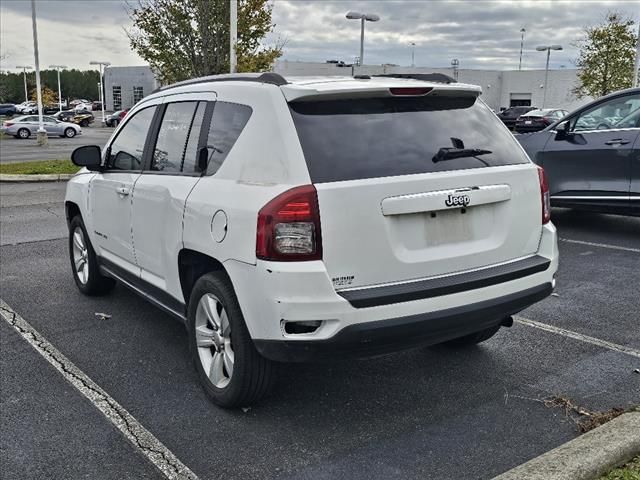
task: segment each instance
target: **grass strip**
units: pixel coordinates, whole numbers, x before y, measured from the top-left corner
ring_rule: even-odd
[[[72,174],[77,172],[80,168],[72,163],[70,160],[65,159],[63,160],[50,160],[34,161],[14,163],[6,163],[0,164],[0,174],[24,174],[28,175],[35,174]]]
[[[615,469],[600,478],[599,480],[640,480],[640,456],[637,456],[624,466]]]

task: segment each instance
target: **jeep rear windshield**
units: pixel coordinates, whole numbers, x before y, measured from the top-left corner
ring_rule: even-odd
[[[318,183],[456,170],[526,163],[529,161],[513,137],[486,106],[472,97],[447,97],[428,96],[399,98],[395,97],[291,102],[289,106],[301,143],[312,182]],[[433,162],[434,157],[440,149],[453,147],[486,150],[492,153]]]

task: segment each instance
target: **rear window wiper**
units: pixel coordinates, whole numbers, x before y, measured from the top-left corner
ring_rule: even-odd
[[[473,148],[456,148],[450,147],[448,148],[440,148],[437,153],[432,159],[434,163],[441,161],[449,160],[458,158],[475,157],[482,155],[494,153],[492,151],[483,149]]]

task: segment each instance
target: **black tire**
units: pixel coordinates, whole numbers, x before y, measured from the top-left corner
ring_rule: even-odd
[[[27,139],[29,138],[31,134],[29,130],[26,128],[20,128],[17,132],[17,133],[16,137],[22,139]]]
[[[500,328],[500,325],[490,328],[461,337],[445,342],[444,345],[455,348],[466,347],[478,344],[487,340],[494,336]]]
[[[71,138],[75,137],[76,133],[76,132],[73,128],[69,127],[64,130],[64,136],[67,138]]]
[[[115,285],[115,280],[104,276],[100,273],[96,255],[88,236],[84,224],[80,215],[76,215],[71,221],[69,227],[69,256],[74,280],[78,288],[83,294],[91,296],[100,295],[107,293],[112,290]],[[86,261],[88,264],[88,278],[83,282],[80,277],[74,261],[74,234],[78,228],[81,231],[86,249]]]
[[[232,408],[252,405],[269,392],[275,382],[276,374],[276,365],[263,357],[256,350],[245,323],[236,295],[229,279],[223,272],[208,273],[197,280],[190,296],[187,315],[187,324],[190,353],[203,388],[213,402],[221,407]],[[200,355],[202,348],[197,346],[196,325],[196,318],[200,301],[207,294],[214,296],[226,313],[230,328],[230,346],[234,356],[232,373],[226,385],[221,388],[214,384],[205,370]],[[208,355],[206,348],[214,355],[216,350],[213,346],[204,348],[203,355]]]

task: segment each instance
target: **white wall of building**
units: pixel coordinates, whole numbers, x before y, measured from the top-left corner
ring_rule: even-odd
[[[510,106],[512,97],[521,98],[530,98],[531,105],[541,108],[543,104],[544,90],[544,70],[532,70],[512,71],[459,69],[457,81],[477,85],[482,88],[482,99],[492,108],[497,111]],[[274,71],[284,76],[350,76],[354,74],[425,73],[442,73],[453,77],[452,68],[406,67],[390,65],[365,65],[358,67],[340,67],[336,64],[311,62],[293,62],[285,60],[277,60],[274,66]],[[129,108],[134,105],[133,86],[142,87],[145,97],[159,86],[149,66],[139,67],[110,67],[105,70],[105,107],[109,110],[114,110],[113,86],[119,86],[121,90],[121,108]],[[591,98],[578,99],[571,93],[577,82],[577,70],[573,69],[549,70],[547,97],[545,107],[552,108],[561,108],[571,111],[589,102]]]
[[[134,97],[134,87],[141,88],[143,98],[154,91],[159,85],[149,66],[135,66],[133,67],[107,67],[104,72],[105,93],[105,109],[110,111],[130,108],[136,103]],[[120,95],[121,99],[119,107],[114,104],[114,87],[120,87]]]

